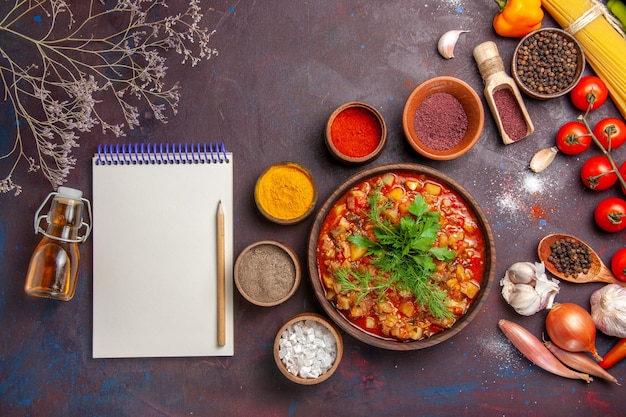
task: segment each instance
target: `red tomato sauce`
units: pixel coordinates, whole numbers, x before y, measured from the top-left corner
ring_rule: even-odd
[[[357,184],[340,197],[329,211],[321,227],[317,245],[317,265],[326,297],[350,322],[364,331],[382,338],[403,341],[420,340],[429,337],[453,326],[455,322],[467,312],[480,291],[486,263],[485,244],[482,231],[473,210],[461,196],[444,183],[426,175],[407,172],[395,172],[375,176]],[[414,294],[403,289],[389,288],[382,295],[373,291],[365,296],[359,296],[356,291],[344,287],[339,281],[336,271],[342,268],[371,271],[376,280],[383,280],[387,277],[371,263],[373,259],[347,239],[354,234],[372,236],[372,223],[368,216],[370,209],[368,199],[374,190],[380,190],[380,195],[390,207],[381,214],[393,222],[400,222],[401,217],[413,215],[407,211],[409,206],[419,193],[428,205],[430,211],[440,212],[440,228],[433,246],[446,247],[454,252],[454,258],[451,262],[436,261],[436,270],[429,279],[447,294],[446,308],[452,313],[450,317],[436,317],[416,302]]]

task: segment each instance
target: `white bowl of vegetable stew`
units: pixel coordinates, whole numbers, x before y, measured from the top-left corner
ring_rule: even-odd
[[[344,331],[355,338],[370,345],[391,350],[413,350],[429,347],[442,342],[457,334],[471,322],[486,299],[495,274],[495,245],[490,225],[483,211],[471,194],[453,179],[434,169],[416,164],[391,164],[364,170],[345,181],[326,201],[316,216],[308,243],[308,261],[309,273],[316,297],[329,317]]]

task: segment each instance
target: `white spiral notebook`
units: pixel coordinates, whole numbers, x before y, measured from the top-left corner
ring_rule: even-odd
[[[92,159],[93,179],[93,358],[154,357],[229,356],[234,354],[232,278],[233,256],[233,155],[225,150],[223,143],[195,145],[138,145],[100,146]],[[224,211],[223,265],[225,277],[223,289],[218,288],[218,260],[217,213],[220,202]],[[224,317],[225,341],[218,343],[218,316]],[[218,290],[223,291],[224,309],[218,314]]]

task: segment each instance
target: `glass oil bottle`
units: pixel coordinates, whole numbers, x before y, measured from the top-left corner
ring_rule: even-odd
[[[40,233],[44,236],[33,252],[29,265],[25,283],[25,292],[29,295],[65,301],[71,300],[74,295],[76,286],[80,256],[78,244],[86,240],[91,230],[91,225],[83,221],[83,210],[86,205],[91,222],[91,208],[88,200],[84,199],[81,191],[67,187],[59,187],[58,192],[49,194],[35,214],[34,225],[35,233]],[[39,215],[49,201],[53,197],[48,215]],[[40,227],[41,221],[45,218],[48,224],[46,230]],[[84,236],[79,236],[79,232],[82,227],[87,227]]]

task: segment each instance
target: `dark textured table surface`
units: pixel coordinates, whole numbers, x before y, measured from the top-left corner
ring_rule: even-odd
[[[38,173],[22,173],[14,178],[24,187],[21,195],[0,194],[0,416],[319,416],[367,416],[522,415],[623,416],[623,387],[597,380],[589,384],[553,376],[535,366],[515,351],[496,325],[501,317],[519,322],[540,336],[544,328],[545,311],[530,317],[519,317],[501,298],[498,282],[508,266],[517,261],[536,261],[537,242],[548,233],[572,233],[586,240],[608,263],[612,254],[626,243],[624,234],[609,235],[594,227],[592,209],[603,197],[620,194],[618,187],[600,194],[584,189],[577,174],[585,157],[557,156],[555,163],[539,175],[526,168],[535,151],[553,144],[557,127],[579,115],[566,97],[544,102],[525,100],[536,130],[532,136],[514,145],[503,146],[485,102],[486,122],[480,141],[467,155],[450,162],[434,162],[420,157],[406,143],[400,122],[404,101],[414,87],[431,77],[445,75],[461,78],[482,95],[482,80],[472,57],[472,48],[483,41],[495,40],[507,67],[517,40],[497,37],[490,24],[497,7],[492,0],[343,1],[202,1],[207,26],[217,28],[211,42],[220,54],[194,68],[178,65],[178,56],[172,56],[168,80],[180,82],[182,97],[178,114],[166,124],[144,122],[124,140],[148,143],[222,140],[236,154],[234,228],[235,255],[254,240],[277,239],[293,247],[304,263],[311,220],[294,226],[277,226],[265,220],[254,207],[253,188],[257,176],[270,164],[287,160],[301,163],[314,173],[321,202],[348,177],[364,168],[342,166],[333,160],[323,145],[323,132],[328,115],[339,105],[352,100],[366,101],[380,110],[389,125],[389,146],[371,166],[400,162],[420,163],[435,168],[456,179],[475,196],[491,221],[497,250],[497,271],[492,290],[478,317],[457,336],[436,347],[410,352],[387,351],[371,347],[344,335],[345,353],[337,373],[319,386],[297,386],[277,371],[271,354],[275,333],[288,318],[304,311],[322,312],[307,276],[292,299],[274,308],[255,307],[235,292],[235,354],[231,357],[148,359],[91,359],[91,240],[81,246],[82,260],[76,297],[68,303],[26,297],[22,289],[31,252],[40,238],[31,231],[34,211],[52,189]],[[99,142],[122,143],[120,139],[94,132],[84,136],[74,154],[78,161],[66,184],[83,190],[91,199],[91,158]],[[572,301],[589,308],[589,295],[602,284],[576,285],[562,282],[557,301]],[[458,41],[455,59],[445,60],[435,50],[440,34],[451,29],[469,29]],[[5,152],[12,143],[12,127],[3,125],[1,144]],[[594,120],[618,114],[611,102],[592,116]],[[597,344],[602,355],[616,340],[599,334]],[[611,369],[624,385],[626,362]],[[543,26],[556,26],[546,15]],[[8,168],[0,159],[1,176]]]

